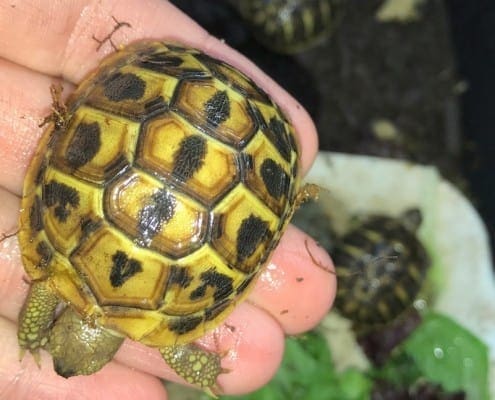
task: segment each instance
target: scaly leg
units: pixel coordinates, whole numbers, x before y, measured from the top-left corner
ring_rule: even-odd
[[[34,282],[31,287],[26,300],[21,310],[19,317],[18,338],[18,342],[21,349],[20,360],[27,349],[32,355],[39,366],[39,349],[45,346],[48,340],[49,333],[53,320],[55,310],[59,302],[58,298],[48,286],[46,282]]]
[[[218,353],[209,352],[193,344],[186,344],[184,345],[177,345],[164,347],[159,349],[163,357],[167,363],[175,372],[189,383],[199,387],[209,394],[215,397],[214,393],[218,388],[216,381],[219,375],[228,371],[221,367],[221,357]]]

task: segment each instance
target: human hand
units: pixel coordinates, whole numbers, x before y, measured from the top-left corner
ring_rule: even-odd
[[[130,23],[132,27],[119,29],[112,38],[118,46],[142,38],[160,38],[183,43],[202,50],[237,67],[251,77],[283,108],[299,134],[303,173],[307,171],[316,154],[317,144],[315,129],[310,119],[300,105],[250,62],[202,29],[168,2],[157,0],[112,0],[60,2],[29,0],[0,4],[0,171],[0,233],[16,232],[22,182],[42,131],[38,125],[51,110],[50,85],[59,77],[67,94],[107,54],[114,50],[108,41],[97,51],[98,44],[92,37],[102,38],[112,31],[115,23],[112,18]],[[331,268],[329,258],[314,242],[296,228],[289,226],[270,262],[264,269],[247,300],[238,306],[226,322],[199,341],[205,347],[225,355],[221,364],[231,372],[220,375],[219,385],[225,393],[241,393],[256,389],[268,381],[281,361],[285,334],[297,334],[313,327],[328,310],[335,292],[335,276],[316,265],[312,258]],[[19,349],[16,336],[16,320],[28,290],[15,236],[0,242],[0,336],[0,399],[20,399],[101,398],[110,399],[166,399],[165,389],[157,377],[180,382],[180,378],[164,363],[158,351],[129,340],[125,341],[114,360],[96,374],[65,379],[54,373],[49,354],[42,352],[40,370],[29,355],[19,362]],[[305,247],[306,240],[312,254]]]

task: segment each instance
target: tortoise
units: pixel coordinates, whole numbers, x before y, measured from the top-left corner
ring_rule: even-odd
[[[332,33],[340,18],[341,4],[343,0],[229,0],[231,4],[247,22],[258,41],[267,47],[277,52],[289,54],[296,53],[307,49],[317,44],[327,37]]]
[[[54,110],[26,176],[21,208],[19,238],[23,263],[31,285],[19,318],[18,341],[22,352],[29,350],[37,360],[39,348],[51,352],[56,373],[64,377],[93,374],[110,360],[126,337],[159,349],[166,362],[185,380],[210,392],[217,389],[216,379],[223,372],[220,355],[201,348],[193,342],[221,323],[247,294],[261,268],[269,259],[297,205],[308,193],[299,186],[299,152],[293,127],[279,107],[248,77],[233,67],[198,50],[162,41],[145,40],[127,46],[108,56],[78,87],[63,107],[55,97]]]
[[[361,219],[358,225],[337,240],[331,253],[334,261],[339,284],[335,301],[335,308],[343,316],[351,320],[357,332],[363,334],[368,331],[382,327],[390,323],[410,308],[421,289],[430,263],[426,250],[416,235],[422,221],[422,215],[419,209],[411,208],[402,213],[398,218],[385,215],[371,215]]]

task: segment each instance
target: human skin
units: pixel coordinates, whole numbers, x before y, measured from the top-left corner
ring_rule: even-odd
[[[208,33],[168,2],[157,0],[115,0],[73,1],[13,0],[0,3],[0,172],[0,234],[16,233],[24,175],[43,130],[38,124],[49,114],[52,101],[49,88],[52,83],[63,83],[65,97],[107,54],[115,51],[108,41],[97,50],[98,44],[93,37],[102,38],[112,31],[115,23],[112,17],[132,25],[117,30],[111,39],[118,46],[143,38],[157,38],[178,42],[198,48],[237,67],[248,75],[278,103],[296,128],[301,155],[302,173],[306,173],[313,161],[317,150],[317,137],[313,123],[302,106],[251,62]],[[269,263],[265,266],[247,300],[239,305],[223,324],[200,340],[200,344],[223,355],[222,364],[229,372],[221,375],[218,381],[223,392],[234,395],[258,389],[272,377],[280,363],[284,347],[284,335],[298,334],[314,327],[329,309],[334,297],[336,284],[331,259],[311,238],[289,225]],[[0,383],[0,399],[93,399],[145,399],[167,399],[166,390],[158,378],[178,382],[182,381],[165,363],[157,350],[126,340],[112,362],[93,375],[63,378],[54,373],[49,354],[42,352],[40,369],[28,353],[20,363],[16,334],[18,315],[27,293],[29,284],[21,262],[17,238],[13,235],[0,241]]]

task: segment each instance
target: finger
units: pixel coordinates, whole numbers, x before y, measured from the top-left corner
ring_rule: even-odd
[[[55,13],[39,1],[19,3],[19,7],[0,7],[0,35],[6,46],[0,46],[0,55],[32,69],[56,76],[60,75],[72,82],[78,82],[90,71],[95,68],[104,55],[113,50],[109,44],[104,51],[97,52],[94,37],[103,37],[110,32],[115,23],[111,17],[118,11],[117,19],[131,23],[133,28],[118,30],[114,39],[117,43],[122,44],[145,37],[163,38],[179,41],[204,50],[211,55],[229,62],[253,78],[284,110],[293,123],[300,138],[302,172],[307,171],[314,159],[317,147],[317,138],[314,126],[306,111],[286,92],[251,62],[222,42],[210,36],[204,30],[169,3],[158,0],[150,0],[146,2],[135,0],[120,1],[108,0],[87,2],[79,1],[70,2],[68,6],[58,7]],[[33,83],[27,81],[22,88],[30,92]],[[18,24],[7,24],[1,23],[15,19],[23,22]],[[26,23],[26,21],[43,21],[43,24],[35,23]],[[33,150],[35,140],[28,149]],[[49,107],[49,102],[43,106]]]
[[[21,264],[18,242],[16,237],[10,237],[2,241],[0,255],[0,316],[3,316],[14,322],[17,322],[19,312],[27,295],[29,287],[28,283],[23,279],[26,275]]]
[[[44,116],[49,115],[51,102],[49,87],[54,79],[8,61],[0,59],[0,109],[0,171],[0,186],[5,188],[14,193],[20,195],[27,166],[32,157],[37,143],[42,133],[42,129],[38,127]]]
[[[204,40],[209,36],[205,31],[172,5],[167,2],[158,0],[76,0],[57,4],[52,8],[46,6],[46,2],[42,0],[20,1],[16,7],[0,6],[0,29],[1,37],[0,56],[37,71],[54,76],[63,76],[70,81],[79,82],[89,70],[96,67],[99,60],[114,51],[109,41],[98,51],[98,38],[103,38],[110,33],[115,25],[115,19],[132,25],[116,32],[112,37],[114,42],[121,45],[137,39],[166,37],[170,39],[178,39],[181,34],[185,43],[193,44]],[[17,23],[11,24],[14,19]]]
[[[213,331],[207,334],[198,342],[207,349],[223,354],[222,366],[229,371],[221,375],[218,380],[222,392],[228,394],[243,394],[254,390],[266,384],[273,376],[277,370],[283,356],[284,342],[284,335],[281,328],[270,315],[256,307],[244,302],[238,306],[222,325]],[[120,362],[159,377],[176,382],[185,383],[162,360],[159,352],[136,342],[125,341],[123,346],[116,355],[116,359]]]
[[[20,205],[20,198],[14,195],[8,191],[0,187],[0,255],[4,248],[8,246],[9,242],[3,242],[9,237],[16,234],[18,229],[18,212]]]
[[[20,202],[19,198],[6,190],[0,188],[0,233],[4,238],[0,243],[0,316],[5,316],[13,321],[17,321],[17,316],[27,293],[27,285],[22,278],[24,273],[21,263],[18,241],[16,236],[5,237],[4,235],[14,233],[17,229],[18,210]]]
[[[48,355],[42,351],[42,367],[38,369],[31,357],[27,356],[20,363],[16,335],[16,328],[14,324],[0,317],[0,355],[0,389],[1,397],[5,399],[28,400],[34,399],[53,400],[66,399],[81,400],[86,399],[135,400],[163,400],[167,398],[165,389],[159,380],[143,372],[133,371],[126,367],[114,362],[109,364],[99,372],[89,376],[74,377],[69,379],[62,378],[56,374],[51,366],[51,361]]]
[[[336,291],[336,277],[333,271],[333,265],[327,253],[304,233],[293,226],[289,226],[269,263],[263,269],[248,299],[249,302],[266,311],[275,318],[287,334],[297,334],[313,328],[324,316],[329,310],[333,302]]]

